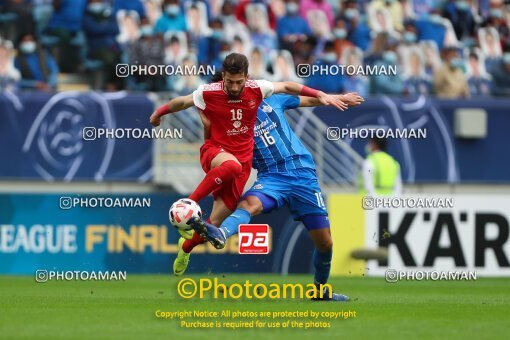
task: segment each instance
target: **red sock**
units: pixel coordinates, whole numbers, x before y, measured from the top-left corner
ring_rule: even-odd
[[[188,240],[187,240],[183,243],[182,248],[185,253],[189,253],[198,245],[202,244],[206,242],[199,234],[195,232],[193,235],[192,239]]]
[[[220,187],[222,184],[230,181],[237,176],[242,173],[242,168],[240,164],[233,160],[229,160],[224,162],[219,166],[212,169],[207,173],[205,177],[195,190],[189,197],[192,201],[198,202],[208,195],[218,187]]]

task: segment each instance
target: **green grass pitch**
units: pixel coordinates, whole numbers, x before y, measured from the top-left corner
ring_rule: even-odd
[[[168,275],[128,275],[126,281],[115,282],[79,281],[36,283],[33,277],[21,276],[0,276],[0,338],[12,339],[21,338],[61,338],[126,339],[136,338],[187,339],[304,339],[339,338],[370,339],[455,339],[480,338],[487,339],[508,338],[510,331],[510,278],[480,278],[476,281],[454,282],[410,282],[386,283],[383,278],[334,278],[330,280],[337,291],[348,295],[354,300],[346,303],[314,302],[303,300],[262,300],[184,299],[177,296],[176,289],[179,278]],[[349,310],[356,311],[357,318],[330,320],[331,327],[326,329],[203,329],[185,329],[180,327],[180,321],[175,319],[157,319],[154,314],[157,309],[165,311],[204,310],[212,311],[231,310],[254,311],[334,311]],[[225,275],[188,276],[196,279],[217,277],[222,283],[242,283],[247,279],[254,283],[310,283],[311,275]],[[247,321],[252,319],[236,319]]]

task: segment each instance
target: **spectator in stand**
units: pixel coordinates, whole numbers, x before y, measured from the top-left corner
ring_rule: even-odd
[[[311,33],[310,27],[305,19],[299,15],[299,2],[296,0],[288,0],[285,6],[286,12],[284,16],[280,17],[277,23],[277,33],[281,49],[286,49],[290,51],[294,50],[296,41],[301,40],[305,40]]]
[[[443,66],[434,74],[433,83],[436,96],[443,98],[457,98],[462,97],[466,98],[469,97],[469,89],[466,77],[463,71],[464,62],[456,48],[450,47],[442,50],[443,62]]]
[[[198,75],[194,74],[188,75],[180,75],[169,77],[170,89],[179,93],[183,93],[188,94],[193,91],[197,89],[201,85],[205,83]],[[182,63],[184,68],[192,69],[192,67],[197,67],[196,61],[196,57],[193,55],[188,55],[183,58]],[[184,119],[188,120],[195,120],[197,116],[193,115]]]
[[[361,17],[355,1],[349,0],[345,2],[344,9],[341,15],[345,20],[348,25],[349,34],[348,34],[349,40],[364,51],[368,50],[371,44],[371,33],[369,28],[365,22],[361,20]]]
[[[235,35],[245,35],[249,36],[249,32],[245,24],[237,20],[235,15],[236,5],[233,0],[225,0],[222,6],[221,10],[221,14],[219,17],[222,21],[226,40],[232,41]]]
[[[386,49],[390,42],[394,44],[396,43],[395,39],[391,38],[387,32],[381,32],[376,35],[374,40],[369,51],[367,51],[364,61],[365,65],[373,65],[382,58],[382,54]]]
[[[368,79],[366,76],[355,73],[356,74],[347,74],[343,81],[343,88],[344,92],[356,92],[362,97],[368,96],[369,92],[369,84]],[[358,68],[358,66],[362,65],[363,53],[361,49],[357,47],[353,46],[354,47],[346,47],[343,52],[341,56],[341,65],[352,65]]]
[[[88,55],[88,59],[98,60],[102,62],[103,67],[102,69],[105,83],[103,88],[107,90],[117,90],[123,87],[122,78],[116,76],[116,66],[121,60],[121,51],[116,39],[119,32],[116,16],[113,11],[110,4],[99,0],[89,0],[86,12],[83,21],[83,29],[87,39]]]
[[[443,15],[444,17],[451,21],[453,27],[455,32],[458,39],[461,40],[472,37],[475,32],[475,20],[468,1],[464,0],[455,0],[447,3]]]
[[[0,90],[2,91],[13,90],[17,88],[17,84],[21,77],[20,73],[14,66],[12,55],[12,44],[10,41],[0,40]]]
[[[34,36],[30,34],[25,34],[20,36],[17,46],[19,52],[15,60],[15,67],[20,71],[22,79],[20,83],[21,88],[45,91],[56,90],[57,86],[57,81],[59,70],[56,62],[49,52],[42,48],[38,43]]]
[[[274,31],[270,30],[270,29],[263,20],[260,20],[262,13],[257,14],[253,13],[253,17],[249,19],[250,23],[249,26],[251,30],[250,38],[253,45],[260,48],[264,54],[268,55],[272,51],[278,48],[278,43]],[[255,11],[264,10],[259,8]],[[259,20],[255,20],[256,17]]]
[[[485,56],[485,65],[487,69],[491,69],[494,63],[498,63],[502,55],[502,48],[499,37],[498,33],[494,27],[486,27],[488,28],[483,28],[478,31],[479,39],[479,43],[482,50]]]
[[[421,53],[419,49],[415,48],[409,51],[407,58],[407,70],[405,70],[404,90],[405,94],[410,95],[427,95],[431,94],[432,90],[432,85],[431,78],[425,73],[424,66],[423,58]]]
[[[334,21],[333,11],[330,5],[327,0],[302,0],[301,3],[300,13],[303,18],[307,18],[308,12],[312,10],[319,10],[323,12],[326,16],[328,20],[329,27],[333,27]]]
[[[137,12],[140,19],[144,19],[146,16],[146,12],[144,4],[141,0],[114,0],[113,7],[115,13],[116,13],[120,10],[132,11],[136,11]]]
[[[187,31],[187,25],[185,16],[179,4],[179,0],[164,0],[162,3],[162,13],[163,13],[156,23],[155,26],[155,33],[164,33],[171,30],[174,31]]]
[[[493,27],[498,32],[500,40],[502,45],[510,44],[510,23],[507,22],[504,16],[504,7],[502,2],[491,2],[490,6],[489,15],[488,19],[483,23],[483,26],[488,27]]]
[[[335,20],[335,26],[332,32],[334,37],[335,50],[338,56],[342,56],[344,49],[347,48],[354,47],[354,44],[348,40],[348,34],[347,23],[341,18]]]
[[[402,31],[403,27],[404,13],[402,5],[399,1],[395,0],[372,0],[369,5],[369,11],[374,11],[378,9],[384,8],[388,11],[389,15],[389,19],[390,19],[394,30],[398,31]]]
[[[270,5],[268,5],[269,1],[251,0],[243,0],[239,1],[230,1],[234,3],[238,2],[235,11],[235,15],[237,20],[246,26],[248,23],[248,21],[246,13],[246,9],[248,5],[256,3],[259,4],[263,4],[266,10],[268,17],[269,22],[269,26],[273,31],[276,27],[276,17],[273,12]]]
[[[267,79],[271,78],[270,74],[267,71],[266,66],[266,62],[264,56],[259,48],[255,47],[252,51],[249,56],[250,76],[254,79]]]
[[[503,96],[507,97],[510,96],[510,45],[507,45],[505,49],[502,57],[499,62],[493,65],[490,71],[492,76],[493,84],[493,94],[497,96]]]
[[[273,76],[272,80],[276,82],[285,81],[291,81],[300,83],[304,82],[302,78],[297,77],[292,59],[292,57],[288,51],[279,51],[273,54],[273,59],[272,63],[273,67]]]
[[[371,77],[372,87],[371,93],[375,94],[398,95],[402,95],[404,92],[404,83],[400,73],[398,70],[396,75],[390,74],[390,70],[399,64],[398,61],[398,56],[395,50],[397,46],[395,45],[390,45],[382,52],[382,58],[375,62],[375,66],[379,69],[386,69],[388,74],[381,73]]]
[[[343,78],[340,74],[336,75],[331,74],[325,75],[321,75],[316,73],[311,75],[310,77],[306,78],[306,85],[321,91],[329,93],[339,93],[343,91]],[[329,67],[333,65],[338,65],[338,56],[335,51],[334,43],[331,40],[325,43],[324,49],[322,55],[314,64],[320,67]]]
[[[419,43],[419,44],[424,56],[424,66],[426,75],[432,78],[435,72],[440,68],[442,64],[436,44],[434,41],[423,41]]]
[[[470,76],[468,79],[468,83],[470,94],[473,96],[489,96],[491,93],[491,89],[492,83],[489,75],[486,74],[483,64],[480,59],[477,53],[471,52],[469,55],[468,63],[468,67]]]
[[[222,41],[221,45],[221,49],[217,56],[212,60],[211,65],[213,67],[217,70],[221,70],[223,62],[226,56],[231,53],[232,46],[229,42],[225,41]]]
[[[146,17],[141,20],[140,33],[140,38],[128,47],[128,59],[130,64],[149,65],[164,65],[164,43],[161,34],[155,34],[153,26],[150,23],[147,17]],[[166,90],[166,79],[164,75],[156,75],[152,76],[146,75],[130,76],[128,80],[132,81],[132,88],[137,90],[150,91],[162,91]]]
[[[443,25],[441,16],[439,10],[433,9],[429,16],[423,18],[416,21],[416,26],[418,34],[418,41],[427,40],[431,40],[435,42],[438,49],[442,49],[444,44],[446,33],[446,27]]]
[[[80,47],[72,43],[82,28],[84,14],[87,4],[87,0],[53,0],[54,11],[46,30],[45,34],[56,37],[58,41],[56,52],[56,56],[61,73],[77,73],[79,64],[76,60],[80,60]]]
[[[412,22],[406,22],[404,25],[404,31],[402,35],[402,41],[404,45],[409,46],[416,44],[418,40],[417,30],[416,25]]]
[[[211,34],[208,36],[200,38],[197,43],[198,49],[198,56],[197,56],[199,65],[208,65],[216,58],[219,53],[221,49],[221,43],[225,38],[225,34],[223,30],[223,22],[219,19],[213,19],[210,24]]]

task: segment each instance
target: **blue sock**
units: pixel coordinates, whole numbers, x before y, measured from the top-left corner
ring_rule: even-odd
[[[313,261],[315,269],[315,273],[314,280],[316,284],[325,284],[329,277],[331,265],[332,254],[332,250],[325,252],[320,252],[315,248],[313,255]]]
[[[250,213],[246,210],[238,208],[228,217],[224,220],[220,227],[223,231],[227,239],[228,238],[233,235],[237,234],[238,230],[238,226],[241,224],[246,224],[250,222],[251,218]]]

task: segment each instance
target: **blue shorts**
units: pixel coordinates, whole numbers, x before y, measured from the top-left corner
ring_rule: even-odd
[[[315,171],[310,169],[300,169],[282,173],[269,173],[259,174],[255,183],[243,196],[255,196],[259,193],[266,195],[274,199],[277,203],[277,208],[287,204],[291,211],[292,216],[297,220],[301,220],[303,216],[312,215],[328,215]]]

